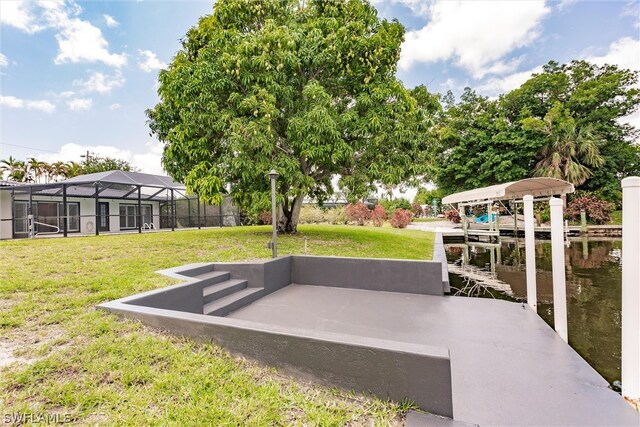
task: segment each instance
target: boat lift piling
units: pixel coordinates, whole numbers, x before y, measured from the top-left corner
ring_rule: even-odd
[[[622,196],[623,213],[622,224],[623,228],[622,239],[622,366],[621,372],[622,396],[631,399],[640,399],[640,261],[640,209],[640,177],[629,177],[622,180],[623,198]]]
[[[498,203],[508,199],[513,207],[516,237],[518,228],[517,217],[518,204],[524,204],[527,293],[527,303],[535,312],[537,308],[535,250],[535,229],[533,207],[535,201],[549,202],[551,209],[552,262],[553,272],[554,319],[555,329],[564,341],[568,341],[566,295],[565,262],[564,252],[567,228],[563,220],[563,199],[554,196],[564,197],[575,190],[572,184],[563,180],[552,178],[530,178],[522,180],[456,193],[443,198],[442,204],[457,204],[461,219],[465,245],[469,243],[470,237],[474,237],[479,241],[483,236],[491,245],[495,242],[497,254],[491,253],[492,261],[499,256],[500,232]],[[475,229],[470,226],[466,211],[471,206],[486,206],[488,218],[488,229]],[[497,212],[494,219],[494,206]]]

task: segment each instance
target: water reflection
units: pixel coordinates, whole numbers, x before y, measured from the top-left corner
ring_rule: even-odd
[[[621,241],[616,239],[600,240],[589,240],[583,238],[571,241],[565,249],[569,340],[570,345],[610,382],[620,379],[621,313]],[[452,293],[471,294],[477,296],[522,301],[526,298],[525,252],[523,239],[503,240],[502,245],[488,245],[476,243],[446,245],[449,264]],[[553,291],[551,264],[551,246],[549,241],[536,241],[536,252],[538,313],[549,325],[553,326]]]

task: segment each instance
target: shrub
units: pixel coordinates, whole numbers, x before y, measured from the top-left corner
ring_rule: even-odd
[[[574,198],[568,205],[566,211],[566,215],[573,220],[580,221],[580,211],[585,210],[588,222],[596,224],[605,224],[611,221],[612,217],[611,216],[615,206],[613,203],[605,201],[593,196],[581,196],[583,197]]]
[[[387,218],[386,210],[385,209],[382,205],[378,204],[377,204],[371,214],[371,218],[374,226],[379,227],[381,227],[384,223]]]
[[[454,223],[460,223],[461,221],[460,215],[458,211],[459,210],[452,209],[445,212],[445,218],[450,221]]]
[[[548,223],[550,220],[550,206],[547,200],[542,202],[538,202],[534,203],[534,213],[537,223],[540,224]]]
[[[324,217],[326,221],[331,224],[338,225],[342,225],[346,224],[347,220],[346,213],[346,209],[343,207],[336,207],[327,209],[324,213]]]
[[[423,215],[423,210],[420,204],[416,203],[412,203],[411,206],[411,210],[415,217],[419,217]]]
[[[271,211],[265,210],[261,212],[260,218],[263,224],[267,225],[271,225],[272,223],[272,215]]]
[[[320,207],[310,205],[306,205],[301,208],[299,220],[299,223],[304,224],[314,224],[328,222],[325,217],[325,213]]]
[[[390,220],[392,227],[397,228],[405,228],[413,220],[413,215],[411,211],[404,209],[400,208],[395,210]]]
[[[365,225],[367,221],[371,218],[371,210],[361,201],[355,204],[351,204],[347,205],[346,210],[346,216],[349,221],[357,222],[357,225],[361,226]]]

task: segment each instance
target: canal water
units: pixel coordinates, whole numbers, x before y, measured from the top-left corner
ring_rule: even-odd
[[[610,383],[620,379],[621,335],[621,240],[605,239],[592,240],[584,238],[570,241],[565,248],[569,344]],[[499,246],[489,247],[482,244],[445,244],[449,266],[452,294],[521,301],[526,301],[526,280],[524,239],[506,239]],[[553,298],[550,242],[536,241],[537,291],[539,315],[553,328]]]

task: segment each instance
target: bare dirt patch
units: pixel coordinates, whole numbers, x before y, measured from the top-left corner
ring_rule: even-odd
[[[21,347],[21,344],[13,342],[2,340],[0,343],[0,370],[17,362],[20,365],[25,364],[30,362],[30,360],[19,356],[15,356],[14,352]]]

